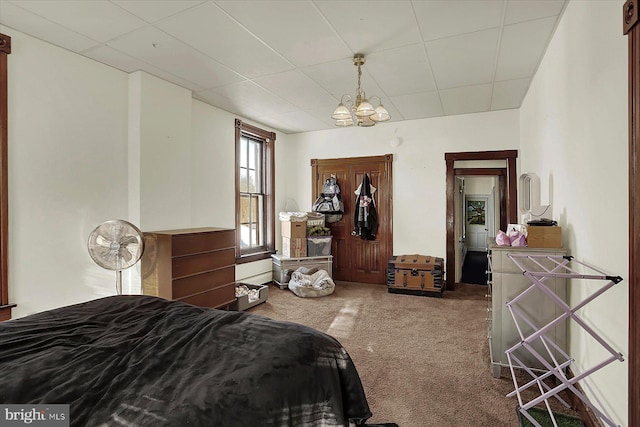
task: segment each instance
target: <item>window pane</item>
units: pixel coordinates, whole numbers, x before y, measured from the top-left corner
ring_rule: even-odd
[[[250,196],[246,195],[241,195],[240,198],[240,221],[243,225],[244,224],[251,222],[250,212]]]
[[[240,230],[241,228],[241,249],[246,249],[250,247],[250,227],[247,225],[241,225]]]
[[[265,207],[264,200],[264,196],[260,195],[256,196],[255,195],[256,215],[255,219],[258,225],[257,232],[257,245],[262,247],[265,243],[265,231],[264,227],[265,221],[265,213],[264,211]]]
[[[250,169],[255,169],[256,165],[256,157],[257,147],[255,146],[259,145],[254,141],[250,141],[249,146],[249,158],[248,160]]]
[[[256,185],[256,174],[255,170],[249,170],[248,190],[246,191],[249,192],[254,193],[259,191],[258,187]]]
[[[247,145],[249,141],[245,137],[241,137],[240,142],[241,149],[240,158],[240,167],[245,168],[249,167],[248,166],[247,161],[248,161],[247,156]]]
[[[264,146],[260,143],[256,152],[256,187],[260,193],[264,192],[264,189],[262,181],[263,167],[263,158],[262,160]]]
[[[239,187],[240,185],[239,192],[245,193],[249,192],[249,188],[248,181],[247,172],[248,172],[246,168],[242,168],[238,171],[240,172]]]

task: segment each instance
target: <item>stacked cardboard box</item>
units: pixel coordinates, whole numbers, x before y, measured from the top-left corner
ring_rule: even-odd
[[[561,227],[557,226],[527,226],[527,246],[533,248],[562,248],[562,240]]]
[[[307,221],[281,221],[282,235],[283,256],[292,258],[307,257],[307,241],[306,237],[307,229]]]

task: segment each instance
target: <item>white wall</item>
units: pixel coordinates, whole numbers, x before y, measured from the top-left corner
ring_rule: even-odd
[[[192,100],[192,173],[191,177],[192,211],[192,227],[209,226],[235,228],[235,161],[235,129],[234,122],[235,118],[245,119],[197,100]],[[236,266],[236,280],[248,283],[261,284],[271,281],[271,259]],[[287,135],[276,133],[275,152],[276,172],[287,168],[287,164],[284,160]],[[286,187],[282,175],[276,173],[276,215],[280,206],[284,206],[285,191],[280,189]],[[250,121],[246,121],[269,131],[274,131]]]
[[[568,6],[520,111],[522,159],[520,169],[537,173],[541,179],[541,200],[551,200],[555,217],[563,228],[563,243],[575,258],[596,266],[611,274],[628,278],[628,165],[627,78],[627,39],[622,34],[622,1],[571,1]],[[628,350],[628,281],[623,281],[588,305],[580,314],[617,349],[626,355]],[[590,377],[588,383],[595,387],[595,394],[618,423],[626,425],[628,404],[627,363],[615,362]],[[570,330],[570,352],[577,360],[579,369],[583,371],[603,359],[605,355],[600,346],[572,322]],[[596,281],[576,281],[570,285],[570,299],[574,305],[595,289]]]
[[[191,91],[142,72],[136,72],[132,77],[132,86],[139,91],[140,125],[140,226],[143,231],[185,228],[191,226],[191,158],[191,114],[192,98]]]
[[[311,206],[311,176],[310,159],[353,157],[393,154],[393,254],[416,253],[442,257],[446,256],[446,169],[444,154],[450,152],[519,149],[519,114],[516,109],[494,112],[396,122],[383,123],[371,128],[347,128],[291,135],[288,148],[294,157],[287,164],[287,168],[277,172],[287,176],[289,196],[296,200],[302,210],[309,210]],[[397,147],[391,147],[389,142],[394,137],[399,137],[402,143]]]
[[[12,312],[14,318],[57,307],[115,294],[115,273],[98,267],[88,255],[86,242],[91,231],[103,221],[116,218],[129,220],[145,231],[206,226],[233,228],[235,223],[234,174],[234,115],[192,99],[190,91],[144,73],[127,74],[1,26],[0,31],[12,37],[12,52],[9,58],[9,255],[9,301],[18,305]],[[270,281],[271,261],[237,265],[236,279],[259,283]],[[124,289],[136,293],[140,288],[139,264],[124,273]],[[281,155],[276,146],[276,168],[280,167]],[[287,140],[286,135],[278,134],[276,144]]]
[[[1,26],[0,31],[12,37],[12,52],[8,60],[9,212],[9,300],[18,304],[13,313],[15,317],[115,293],[115,273],[99,268],[87,253],[87,238],[92,229],[105,220],[128,217],[127,190],[127,77],[124,73]]]

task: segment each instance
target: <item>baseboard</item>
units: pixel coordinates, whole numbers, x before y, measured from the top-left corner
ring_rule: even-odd
[[[579,397],[569,390],[567,390],[570,402],[572,406],[582,420],[586,427],[603,427],[603,425],[591,408],[586,405]],[[574,375],[570,368],[567,368],[567,377],[570,379],[574,377]],[[574,386],[580,393],[585,394],[579,383],[574,384]]]

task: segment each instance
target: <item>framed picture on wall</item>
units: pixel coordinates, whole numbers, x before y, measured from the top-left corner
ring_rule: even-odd
[[[485,225],[486,221],[486,201],[471,200],[467,200],[466,212],[467,220],[468,225]]]

